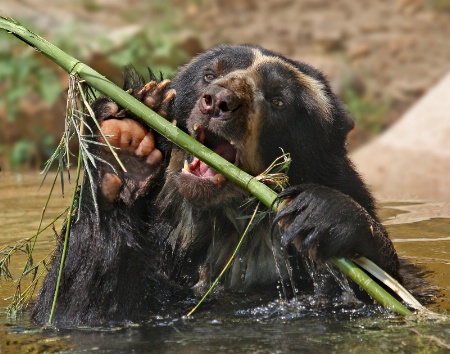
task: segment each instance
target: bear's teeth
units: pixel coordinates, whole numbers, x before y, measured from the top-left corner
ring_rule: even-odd
[[[187,172],[192,173],[191,169],[187,160],[185,160],[184,163],[184,170]]]

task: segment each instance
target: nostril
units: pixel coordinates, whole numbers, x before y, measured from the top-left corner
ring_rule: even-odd
[[[223,101],[221,102],[220,102],[218,107],[221,112],[228,112],[230,109],[229,110],[227,102]]]
[[[214,104],[212,96],[208,94],[204,94],[200,102],[200,109],[203,114],[208,114],[212,113]]]
[[[202,114],[208,115],[212,118],[224,118],[237,109],[241,105],[241,101],[232,90],[222,87],[215,85],[210,85],[207,90],[201,97],[200,101],[198,102],[199,108]]]
[[[216,94],[215,98],[217,107],[219,112],[222,113],[231,112],[238,108],[240,104],[240,100],[238,98],[235,94],[235,93],[230,90],[226,89],[222,89],[221,91]]]
[[[212,96],[208,94],[205,94],[203,98],[205,106],[211,106],[213,101],[212,100]]]

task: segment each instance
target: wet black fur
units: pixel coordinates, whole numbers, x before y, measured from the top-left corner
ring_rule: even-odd
[[[240,209],[248,194],[229,184],[221,190],[227,197],[222,202],[205,206],[192,205],[178,190],[178,172],[185,154],[159,136],[157,142],[164,154],[164,161],[157,171],[147,171],[153,177],[144,188],[138,189],[131,173],[122,176],[126,181],[119,200],[111,205],[96,191],[100,215],[97,219],[90,192],[84,195],[81,219],[73,223],[54,322],[59,326],[100,325],[146,320],[153,314],[161,313],[196,289],[202,289],[202,274],[208,274],[207,280],[215,277],[229,257],[246,224],[239,216],[252,211]],[[316,108],[310,92],[291,78],[281,84],[290,89],[286,109],[269,114],[267,106],[263,107],[258,144],[259,157],[267,167],[281,153],[279,147],[291,154],[293,160],[289,173],[291,187],[279,196],[292,199],[272,226],[268,218],[260,223],[243,244],[240,255],[244,262],[229,273],[222,286],[234,291],[253,291],[276,292],[277,279],[268,275],[274,258],[270,247],[255,246],[259,239],[273,240],[275,247],[285,246],[285,252],[277,257],[288,257],[292,265],[295,286],[301,290],[311,287],[311,278],[304,259],[310,256],[319,263],[333,256],[367,256],[397,277],[399,265],[397,256],[385,230],[377,218],[373,198],[347,157],[345,138],[354,125],[339,99],[334,95],[322,74],[305,64],[286,59],[264,49],[248,46],[221,46],[207,51],[179,70],[169,86],[178,92],[168,111],[168,120],[175,120],[182,129],[189,131],[188,121],[208,83],[204,83],[205,64],[222,57],[222,76],[236,69],[246,70],[253,62],[252,49],[260,50],[266,56],[278,58],[323,84],[323,91],[331,105],[330,117],[325,117]],[[47,322],[56,281],[62,244],[61,240],[54,263],[46,278],[32,314],[33,320],[39,323]],[[264,83],[262,90],[267,95],[274,90],[276,79],[268,65],[259,71]],[[125,89],[139,90],[145,83],[132,69],[126,76]],[[108,98],[100,98],[94,106],[98,117],[106,120],[108,113],[102,110]],[[142,171],[142,162],[130,157],[127,161],[132,171]],[[98,178],[111,169],[100,164]],[[296,239],[301,246],[300,252],[290,243]],[[330,286],[329,297],[336,295],[336,287]],[[286,230],[278,230],[277,221],[284,223]],[[243,273],[248,280],[236,279]]]

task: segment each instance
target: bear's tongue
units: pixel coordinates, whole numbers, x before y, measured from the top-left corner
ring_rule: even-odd
[[[201,177],[213,177],[218,173],[205,163],[203,161],[199,160],[199,164],[198,169],[199,172]]]
[[[204,162],[199,160],[198,158],[194,157],[191,163],[185,162],[184,167],[181,173],[184,174],[193,175],[200,178],[207,179],[216,184],[221,184],[225,179],[222,174],[218,173]]]
[[[204,162],[195,157],[194,157],[190,164],[186,160],[182,173],[189,173],[202,178],[209,178],[212,182],[221,184],[225,179],[222,174],[217,172]],[[227,142],[221,142],[213,147],[212,150],[224,158],[229,162],[234,163],[236,159],[236,150],[233,145]]]

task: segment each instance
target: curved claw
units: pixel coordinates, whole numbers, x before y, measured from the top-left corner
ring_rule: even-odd
[[[162,116],[166,117],[167,113],[168,107],[170,103],[176,95],[176,90],[168,88],[171,82],[168,78],[158,83],[157,81],[151,81],[144,85],[142,89],[137,92],[136,97],[149,107],[154,110]]]
[[[323,260],[333,257],[352,256],[359,254],[378,259],[381,251],[378,239],[386,237],[380,231],[374,237],[374,226],[379,224],[358,204],[349,197],[340,192],[321,185],[305,184],[287,189],[280,194],[280,198],[290,198],[289,203],[279,212],[274,221],[284,229],[280,242],[285,246],[293,241],[298,248],[300,244],[302,251],[307,252],[316,259]]]
[[[299,186],[289,187],[278,194],[278,199],[283,199],[289,202],[280,210],[275,218],[272,226],[272,230],[277,224],[285,229],[282,235],[281,240],[282,245],[285,246],[294,240],[298,236],[300,231],[305,228],[305,224],[308,213],[304,212],[308,205],[308,200],[296,198],[306,189]]]
[[[146,83],[142,89],[137,92],[138,97],[140,97],[146,93],[147,93],[151,90],[157,86],[157,82],[155,81],[151,81],[147,83]]]

